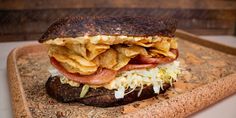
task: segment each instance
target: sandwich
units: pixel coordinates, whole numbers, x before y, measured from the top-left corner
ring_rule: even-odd
[[[137,101],[153,97],[167,90],[177,78],[180,73],[179,63],[176,59],[178,58],[178,48],[176,39],[174,35],[176,28],[176,20],[169,18],[145,17],[117,16],[108,17],[67,17],[59,20],[52,24],[39,40],[40,43],[42,43],[48,47],[48,54],[52,67],[48,70],[51,74],[46,83],[46,90],[49,96],[61,102],[78,102],[87,105],[101,107],[109,107],[123,105]]]

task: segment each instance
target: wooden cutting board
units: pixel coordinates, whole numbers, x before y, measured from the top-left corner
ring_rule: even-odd
[[[130,104],[116,107],[102,108],[87,106],[77,103],[60,103],[48,96],[45,91],[45,83],[50,75],[47,71],[48,67],[50,66],[46,47],[40,44],[37,44],[20,47],[13,50],[9,55],[7,65],[9,83],[11,94],[13,111],[15,117],[95,117],[185,117],[206,107],[232,94],[236,93],[236,49],[232,47],[228,47],[220,44],[210,42],[202,39],[194,35],[179,30],[175,33],[178,39],[180,55],[179,60],[181,64],[182,72],[178,81],[174,83],[172,87],[165,93],[149,99],[135,102]]]

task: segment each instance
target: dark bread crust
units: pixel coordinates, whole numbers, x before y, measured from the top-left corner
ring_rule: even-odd
[[[173,37],[176,29],[176,24],[177,26],[176,20],[175,20],[171,18],[164,18],[145,16],[147,17],[138,17],[122,16],[119,16],[115,17],[67,17],[63,19],[61,19],[52,24],[42,36],[39,40],[41,43],[47,40],[52,39],[64,37],[75,37],[87,35],[87,36],[102,35],[116,35],[137,36],[164,36]]]
[[[126,95],[123,99],[116,99],[114,95],[114,91],[103,88],[99,88],[95,89],[90,88],[89,91],[84,98],[80,98],[80,93],[82,89],[82,86],[78,87],[73,87],[68,84],[62,84],[58,76],[53,76],[55,77],[49,77],[48,81],[46,83],[46,90],[49,95],[53,98],[61,102],[79,102],[88,105],[92,106],[105,107],[109,107],[123,105],[136,101],[145,99],[153,97],[157,95],[158,94],[155,94],[152,88],[152,86],[148,86],[144,87],[140,96],[139,97],[137,96],[140,89],[137,89],[132,92],[131,93]],[[170,87],[170,84],[164,84],[164,90],[161,90],[161,93],[166,92],[164,91]]]

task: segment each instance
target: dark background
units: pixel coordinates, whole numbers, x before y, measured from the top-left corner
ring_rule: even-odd
[[[133,16],[148,15],[158,16],[162,15],[167,16],[172,16],[178,20],[178,28],[182,29],[195,34],[204,35],[236,35],[236,0],[0,0],[0,42],[10,41],[31,40],[37,40],[48,27],[56,20],[62,17],[75,15],[78,16],[106,15],[135,15]]]

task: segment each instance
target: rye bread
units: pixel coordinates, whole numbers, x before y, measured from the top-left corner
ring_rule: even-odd
[[[119,16],[118,16],[116,17],[67,17],[59,20],[52,24],[42,36],[39,40],[41,43],[47,40],[52,39],[64,37],[77,37],[81,36],[110,35],[115,35],[136,36],[157,36],[155,35],[162,36],[173,37],[175,32],[177,23],[175,19],[167,17],[153,17],[148,16],[144,17]]]
[[[49,95],[50,96],[60,102],[66,102],[64,103],[73,102],[78,102],[82,103],[86,105],[101,107],[109,107],[123,105],[136,101],[145,99],[153,97],[157,95],[157,94],[154,93],[152,86],[145,86],[142,91],[139,97],[138,98],[138,93],[140,89],[140,88],[135,89],[134,91],[126,95],[125,96],[124,98],[120,99],[116,99],[114,95],[114,91],[113,90],[109,90],[105,88],[101,87],[96,89],[90,88],[86,95],[82,98],[80,98],[80,94],[82,89],[83,84],[79,87],[75,87],[71,86],[68,84],[62,84],[58,76],[53,76],[55,77],[49,77],[48,81],[46,83],[46,90]],[[165,88],[163,90],[161,89],[160,93],[164,93],[163,92],[170,87],[170,84],[164,84],[163,88]]]

